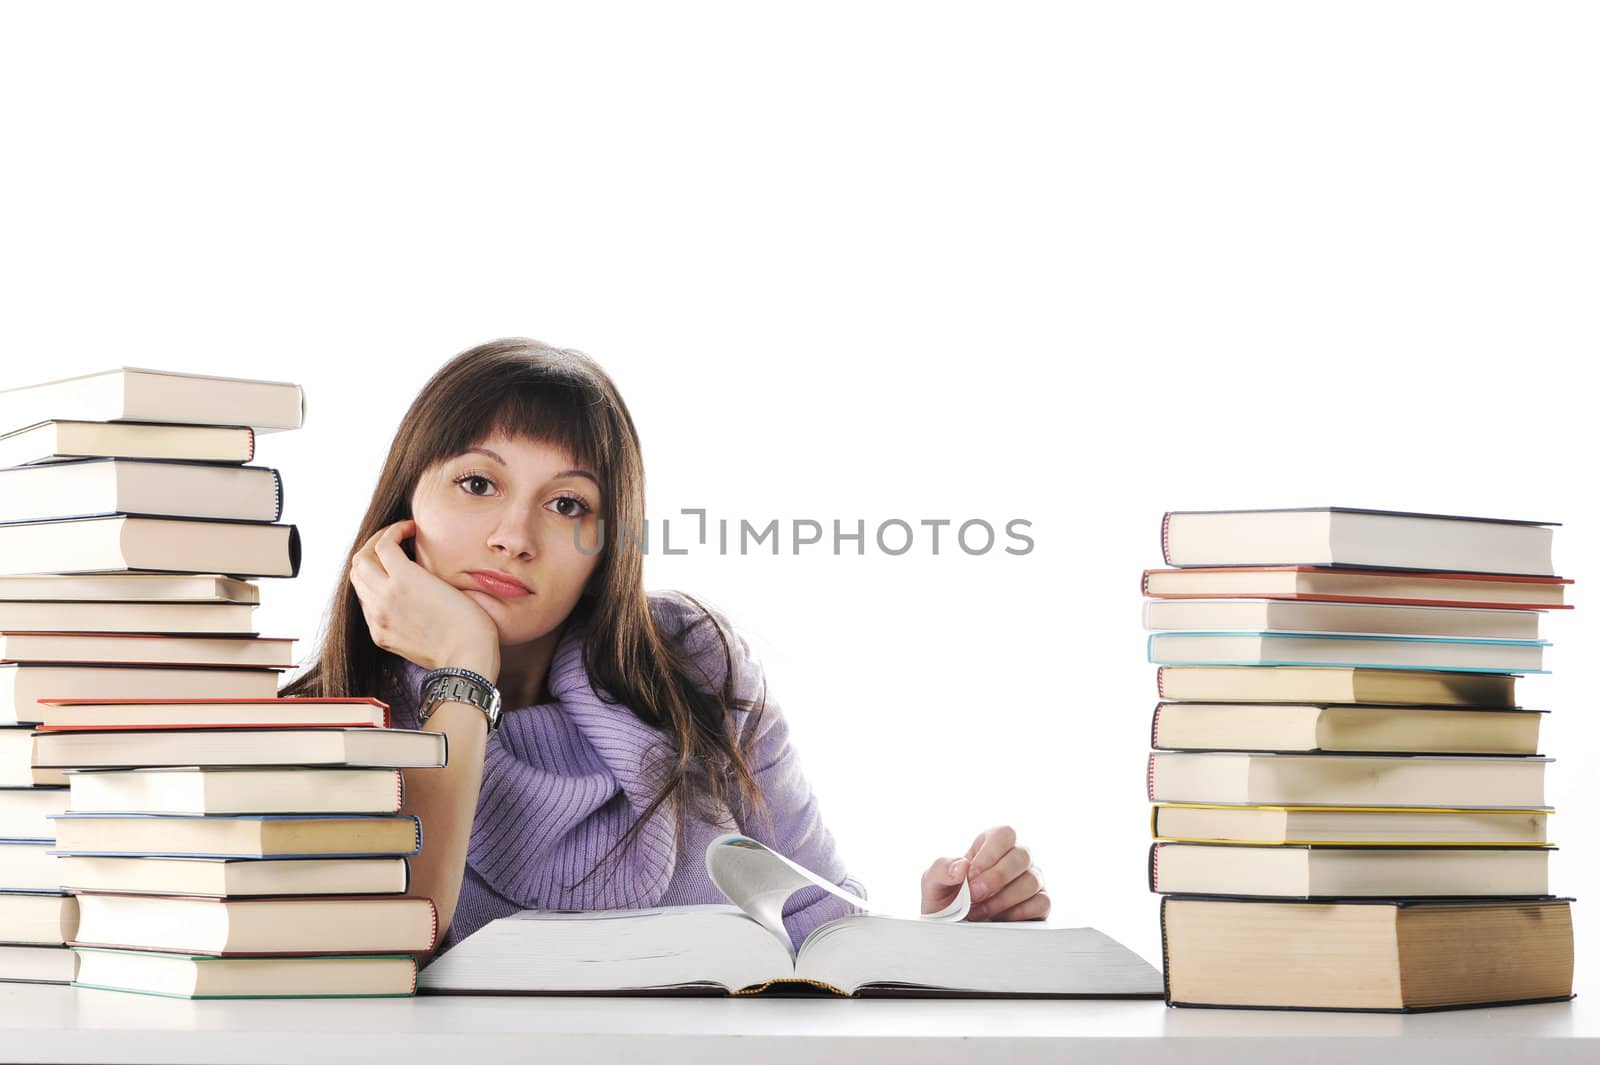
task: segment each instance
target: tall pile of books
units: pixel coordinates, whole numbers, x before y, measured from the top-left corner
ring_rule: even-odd
[[[1570,608],[1552,564],[1550,523],[1340,508],[1167,513],[1161,530],[1165,568],[1143,573],[1149,661],[1159,667],[1147,780],[1153,820],[1148,882],[1160,901],[1168,1005],[1400,1011],[1567,999],[1572,995],[1573,951],[1570,899],[1549,894],[1545,758],[1538,747],[1542,710],[1519,706],[1516,687],[1526,674],[1545,673],[1539,624],[1546,611]]]
[[[295,429],[303,422],[303,396],[298,385],[127,369],[0,392],[0,694],[0,978],[188,997],[412,994],[416,975],[412,952],[431,948],[437,919],[431,899],[407,897],[407,858],[422,846],[419,820],[402,812],[402,768],[444,765],[443,736],[388,728],[388,707],[373,699],[278,699],[280,672],[291,665],[292,640],[259,636],[253,622],[258,577],[294,577],[299,567],[296,527],[281,523],[282,487],[278,471],[252,466],[257,431]]]

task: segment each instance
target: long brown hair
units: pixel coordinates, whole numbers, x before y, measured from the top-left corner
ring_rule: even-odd
[[[410,499],[424,472],[497,432],[559,448],[600,476],[601,511],[616,532],[644,530],[644,474],[640,446],[632,418],[610,377],[587,355],[524,338],[506,338],[468,349],[447,362],[418,393],[398,428],[368,508],[353,539],[320,636],[316,656],[282,694],[296,696],[394,696],[400,683],[402,660],[374,643],[348,573],[354,555],[378,529],[411,517]],[[687,596],[702,612],[675,641],[657,630],[642,582],[642,553],[634,535],[607,535],[601,521],[602,557],[584,593],[563,624],[585,634],[584,665],[594,686],[673,742],[672,765],[654,767],[660,790],[645,811],[578,884],[586,882],[620,846],[631,845],[646,822],[667,801],[676,804],[679,846],[684,838],[683,798],[701,819],[716,823],[718,802],[732,809],[741,792],[771,826],[765,801],[739,743],[733,711],[754,711],[744,733],[753,738],[767,701],[764,684],[759,703],[737,699],[734,659],[727,633],[702,603]],[[720,687],[711,682],[687,652],[693,627],[709,623],[722,647],[724,667]]]

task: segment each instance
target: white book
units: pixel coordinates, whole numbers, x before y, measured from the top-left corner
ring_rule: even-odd
[[[52,420],[43,422],[0,435],[0,468],[85,458],[108,457],[242,464],[254,458],[255,445],[254,432],[248,427],[187,426],[170,424],[97,422]]]
[[[1035,922],[965,922],[969,898],[964,884],[953,906],[931,916],[899,916],[873,911],[861,900],[748,837],[729,832],[712,841],[705,855],[708,874],[731,903],[583,912],[526,910],[489,923],[432,960],[419,976],[418,993],[688,993],[750,995],[775,987],[805,985],[843,996],[1162,997],[1162,974],[1136,954],[1096,929]],[[796,951],[782,922],[783,904],[797,889],[821,887],[861,910],[819,925]]]
[[[1162,534],[1163,558],[1170,567],[1297,565],[1403,569],[1458,573],[1491,573],[1554,577],[1551,549],[1555,523],[1338,507],[1216,511],[1173,511],[1164,516]]]
[[[64,574],[146,570],[198,574],[222,573],[236,577],[292,577],[298,573],[301,555],[300,537],[294,525],[250,522],[116,515],[0,525],[0,574]]]
[[[1423,606],[1374,603],[1279,600],[1260,598],[1222,599],[1148,599],[1144,605],[1144,627],[1149,630],[1214,632],[1218,631],[1334,633],[1426,636],[1521,640],[1537,640],[1540,611]]]
[[[259,605],[260,587],[247,581],[211,574],[123,573],[90,574],[42,573],[19,575],[0,575],[0,601],[11,603],[29,602],[118,603],[221,603]]]
[[[156,665],[135,665],[0,663],[0,725],[43,723],[44,709],[39,700],[54,698],[274,698],[281,673],[270,668],[196,668]]]
[[[0,945],[0,981],[40,983],[70,984],[76,977],[78,970],[78,957],[71,949],[60,946]]]
[[[51,850],[54,846],[53,841],[26,840],[0,840],[0,887],[11,890],[56,892],[62,888],[57,860]]]
[[[276,522],[282,514],[282,483],[278,471],[265,467],[104,458],[93,458],[0,470],[0,523],[31,522],[123,513],[151,516],[265,522]]]
[[[1544,642],[1296,633],[1173,632],[1152,634],[1148,640],[1148,660],[1155,664],[1193,666],[1322,666],[1500,673],[1541,673]]]
[[[250,427],[259,432],[300,428],[304,419],[304,395],[298,384],[127,367],[121,367],[86,375],[0,391],[0,431],[9,432],[47,420],[156,422]]]

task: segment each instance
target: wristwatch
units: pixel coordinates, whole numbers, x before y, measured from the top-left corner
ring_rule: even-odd
[[[498,728],[501,717],[501,694],[487,678],[469,670],[451,667],[432,670],[423,679],[420,690],[419,724],[425,723],[439,704],[448,701],[457,701],[471,704],[483,711],[488,723],[488,730],[491,734]]]

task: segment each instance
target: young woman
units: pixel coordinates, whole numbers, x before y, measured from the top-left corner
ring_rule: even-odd
[[[404,771],[404,809],[424,825],[424,849],[411,860],[411,894],[435,900],[441,933],[423,964],[489,921],[524,908],[608,909],[726,901],[706,876],[702,855],[715,834],[741,831],[863,899],[864,886],[847,876],[755,657],[724,615],[679,592],[647,593],[642,586],[644,479],[639,440],[627,409],[610,378],[585,354],[513,338],[471,348],[447,363],[421,390],[397,431],[335,594],[317,655],[285,695],[377,696],[392,704],[393,726],[443,732],[449,738],[447,767]],[[969,880],[975,921],[1040,919],[1051,906],[1038,871],[1008,825],[980,832],[961,858],[940,857],[921,875],[922,913],[943,909]],[[796,946],[818,924],[851,911],[850,904],[816,886],[792,896],[783,917]]]

